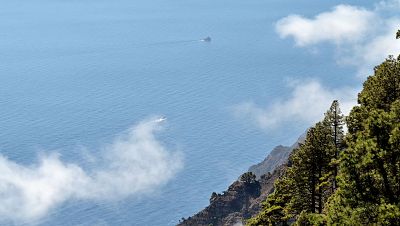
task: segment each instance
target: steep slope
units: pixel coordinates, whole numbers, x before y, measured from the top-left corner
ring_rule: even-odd
[[[286,164],[291,151],[299,145],[304,139],[304,135],[302,135],[295,144],[289,147],[282,146],[278,146],[272,150],[270,154],[260,163],[249,168],[249,170],[257,175],[257,180],[250,183],[246,183],[239,180],[230,185],[227,191],[226,191],[221,194],[212,193],[210,200],[210,205],[198,213],[193,216],[183,220],[177,225],[182,226],[228,226],[238,224],[240,226],[243,220],[251,218],[260,212],[262,207],[262,203],[273,190],[275,180],[280,177],[286,168]]]
[[[257,164],[250,167],[248,171],[254,173],[258,179],[263,175],[268,173],[272,173],[276,167],[277,167],[285,163],[289,157],[289,156],[293,149],[297,148],[299,144],[300,143],[304,141],[306,134],[305,132],[304,134],[300,136],[296,142],[291,146],[289,147],[280,145],[274,148],[266,158],[261,162]]]
[[[255,174],[257,179],[258,179],[263,175],[267,173],[272,173],[276,167],[283,164],[288,158],[292,150],[290,147],[280,145],[276,147],[275,147],[267,157],[261,162],[257,164],[250,167],[248,171],[253,173]]]

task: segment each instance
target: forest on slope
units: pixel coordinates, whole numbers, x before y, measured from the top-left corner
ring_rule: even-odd
[[[274,191],[263,203],[263,209],[257,216],[247,221],[248,226],[268,225],[400,225],[400,57],[389,56],[383,63],[374,68],[374,75],[370,76],[363,84],[363,89],[358,96],[358,105],[353,108],[348,116],[344,117],[341,113],[338,101],[333,101],[323,120],[315,125],[308,131],[304,143],[290,154],[287,170],[275,181]],[[400,39],[400,30],[395,37]],[[347,134],[343,131],[347,127]]]

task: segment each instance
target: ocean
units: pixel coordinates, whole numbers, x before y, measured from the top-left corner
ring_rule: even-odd
[[[330,47],[322,46],[317,54],[295,47],[292,40],[280,38],[275,31],[275,22],[281,18],[293,13],[309,16],[328,10],[341,1],[271,0],[231,1],[193,0],[114,1],[100,0],[0,0],[0,152],[10,160],[22,165],[35,164],[42,153],[58,152],[62,161],[83,164],[82,150],[90,150],[93,155],[104,145],[113,140],[115,136],[148,117],[159,115],[167,117],[165,129],[157,134],[157,139],[170,149],[182,153],[184,166],[171,181],[149,193],[129,196],[121,200],[107,201],[69,200],[51,209],[49,213],[34,223],[38,225],[174,225],[182,218],[192,215],[206,206],[212,192],[221,192],[251,165],[260,162],[278,144],[291,145],[308,126],[302,123],[286,124],[272,130],[262,130],[244,120],[234,116],[232,107],[249,100],[264,105],[288,97],[287,79],[317,78],[325,84],[333,86],[356,84],[360,82],[347,75],[354,74],[354,69],[337,65]],[[5,221],[11,225],[30,225],[32,222]],[[366,5],[372,2],[358,0],[345,3]],[[211,42],[199,41],[208,36],[212,38]]]

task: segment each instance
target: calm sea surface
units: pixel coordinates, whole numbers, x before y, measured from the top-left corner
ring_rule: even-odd
[[[185,167],[174,179],[154,193],[139,197],[134,196],[118,202],[88,202],[71,200],[50,212],[38,225],[174,225],[182,217],[188,217],[207,205],[211,192],[220,192],[252,164],[262,160],[273,146],[280,144],[291,144],[308,126],[301,123],[283,126],[273,131],[263,131],[233,116],[231,107],[246,101],[253,101],[262,105],[287,97],[290,91],[285,84],[288,78],[316,77],[326,85],[355,84],[349,68],[339,67],[334,63],[332,49],[322,46],[319,54],[293,47],[293,41],[280,39],[274,30],[274,22],[292,12],[309,16],[328,10],[340,1],[278,0],[164,0],[123,0],[119,1],[93,0],[14,0],[6,1],[0,0],[0,152],[12,160],[25,165],[35,163],[39,152],[59,151],[64,161],[79,163],[82,147],[93,150],[111,141],[115,135],[151,115],[164,115],[168,117],[167,128],[157,137],[172,150],[177,149],[183,151]],[[197,41],[207,36],[213,37],[211,43]],[[367,4],[361,1],[346,1],[353,4]]]

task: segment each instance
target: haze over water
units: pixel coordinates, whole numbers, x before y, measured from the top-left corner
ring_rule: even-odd
[[[325,84],[334,86],[359,84],[359,80],[345,75],[354,74],[354,68],[338,67],[332,57],[332,50],[326,48],[317,55],[294,47],[293,41],[280,39],[274,30],[275,22],[293,12],[310,15],[329,9],[340,1],[261,1],[214,1],[210,0],[196,1],[146,1],[66,0],[0,1],[0,152],[9,159],[23,165],[35,164],[42,153],[59,152],[63,161],[82,165],[86,170],[96,166],[85,160],[88,152],[94,156],[117,135],[134,125],[153,116],[167,116],[163,131],[156,134],[157,139],[170,150],[178,150],[183,156],[183,167],[173,179],[149,193],[134,194],[117,201],[68,200],[50,211],[45,217],[38,220],[39,225],[175,225],[181,217],[187,217],[206,207],[212,191],[221,192],[252,164],[260,162],[273,147],[280,144],[289,145],[309,126],[302,123],[285,124],[272,130],[264,131],[234,116],[232,108],[238,104],[248,101],[265,104],[288,97],[287,79],[317,78]],[[208,36],[212,38],[211,43],[198,41]],[[366,1],[346,1],[353,4],[366,4]]]

